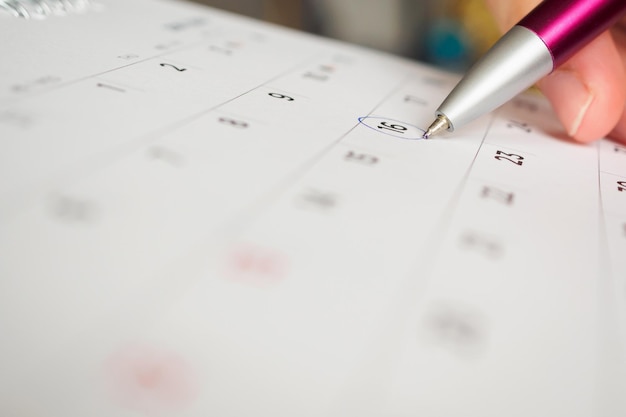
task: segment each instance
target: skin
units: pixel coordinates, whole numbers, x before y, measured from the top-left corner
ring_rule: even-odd
[[[538,85],[552,104],[561,122],[570,136],[577,141],[586,143],[607,136],[626,145],[626,17],[615,26],[594,40],[557,70],[540,81]],[[485,0],[502,32],[509,29],[538,4],[540,0]]]

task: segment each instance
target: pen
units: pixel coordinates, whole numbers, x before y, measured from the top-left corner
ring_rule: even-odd
[[[451,131],[495,109],[528,88],[562,64],[579,50],[619,20],[626,11],[626,0],[546,0],[541,3],[508,32],[481,58],[475,63],[442,103],[436,111],[436,119],[424,133],[423,138],[427,139],[445,130]]]

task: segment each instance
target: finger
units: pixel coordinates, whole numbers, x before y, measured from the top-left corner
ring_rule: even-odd
[[[544,93],[552,103],[556,113],[570,136],[577,140],[585,142],[605,136],[609,133],[618,140],[626,140],[626,117],[624,106],[626,99],[626,79],[622,58],[626,59],[626,53],[621,56],[609,34],[605,33],[595,40],[559,69],[538,83]],[[538,4],[539,0],[513,1],[485,0],[500,28],[503,32],[509,29]],[[626,46],[626,39],[622,39],[621,44]]]
[[[613,131],[608,136],[616,141],[621,143],[626,144],[626,108],[620,120]]]
[[[609,32],[605,32],[584,48],[561,67],[538,83],[540,88],[553,105],[557,115],[571,137],[582,142],[586,142],[606,136],[614,129],[624,114],[624,104],[626,100],[626,77],[620,54]]]
[[[621,22],[612,29],[612,34],[620,52],[623,66],[626,70],[626,17]],[[615,128],[610,134],[609,137],[626,145],[626,103],[622,115]]]

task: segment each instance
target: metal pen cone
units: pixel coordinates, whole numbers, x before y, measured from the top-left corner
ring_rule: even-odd
[[[428,139],[434,135],[436,135],[449,128],[450,124],[447,118],[443,115],[439,115],[433,123],[429,127],[426,131],[423,136],[424,139]]]

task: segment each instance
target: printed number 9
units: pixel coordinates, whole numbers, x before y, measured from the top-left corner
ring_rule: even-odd
[[[277,93],[268,93],[269,96],[280,99],[284,99],[288,101],[294,101],[294,98],[289,96]]]

